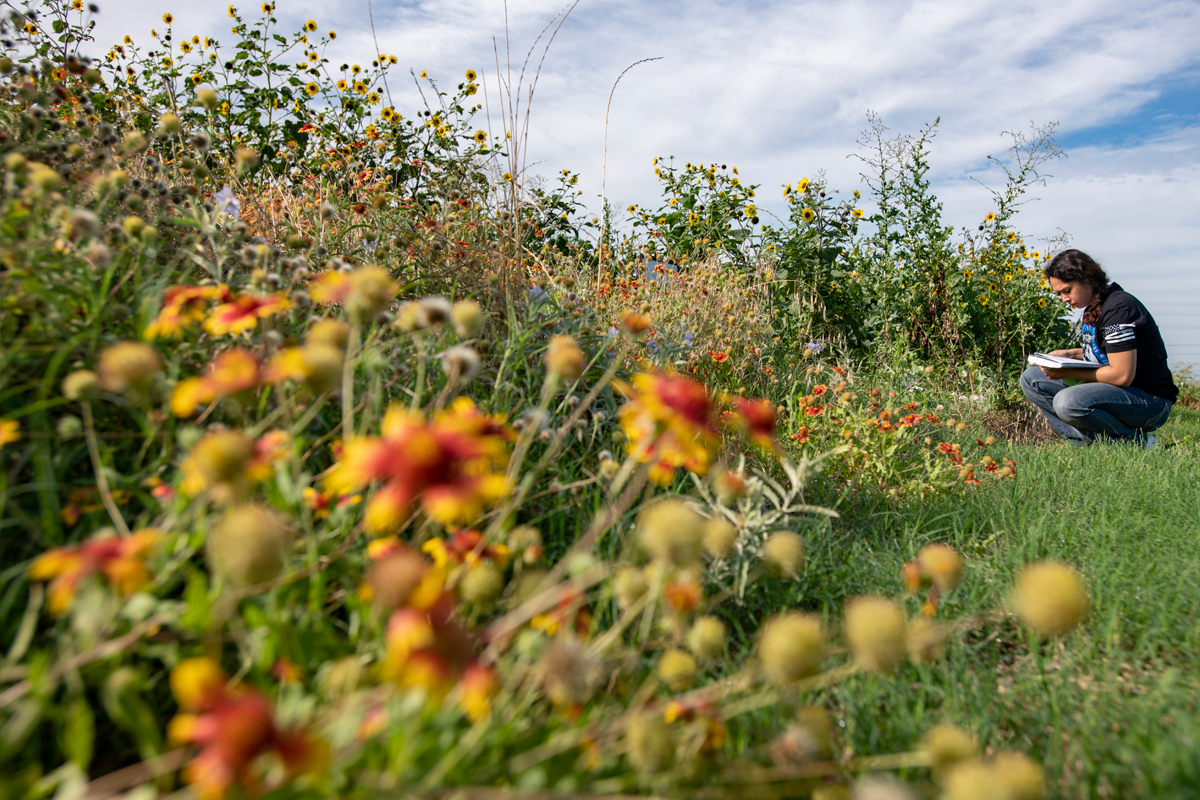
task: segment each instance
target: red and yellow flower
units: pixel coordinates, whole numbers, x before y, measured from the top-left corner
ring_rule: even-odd
[[[170,683],[182,710],[168,725],[168,735],[174,742],[194,744],[200,751],[185,769],[185,778],[203,800],[219,800],[237,784],[252,794],[276,788],[300,774],[320,769],[327,759],[327,748],[301,730],[281,730],[275,723],[270,702],[256,690],[243,686],[227,686],[228,678],[216,663],[205,657],[184,660],[172,671]],[[274,753],[286,767],[282,775],[272,776],[272,785],[265,787],[256,763],[261,756]]]
[[[683,467],[697,474],[706,474],[720,438],[713,422],[713,409],[709,393],[703,385],[687,377],[657,372],[635,374],[631,385],[616,381],[613,386],[629,400],[619,412],[621,425],[627,437],[629,452],[642,463],[654,463],[650,476],[659,483],[668,483],[678,468]]]
[[[39,556],[30,566],[28,574],[31,580],[49,581],[48,608],[53,614],[60,614],[68,610],[81,580],[100,573],[120,595],[128,596],[139,590],[150,581],[151,575],[145,564],[146,557],[162,535],[156,529],[143,529],[125,538],[115,535],[98,537],[76,546],[54,548]]]
[[[171,287],[164,292],[162,308],[159,314],[147,327],[143,335],[147,341],[159,338],[173,338],[179,335],[186,326],[199,322],[204,318],[209,302],[216,300],[222,303],[228,303],[233,297],[228,287],[222,284],[218,286],[196,286],[184,285]]]
[[[176,385],[171,398],[172,411],[177,417],[190,417],[199,405],[210,403],[219,398],[256,387],[261,382],[263,377],[257,357],[245,348],[233,348],[223,352],[214,359],[203,376],[183,380]]]
[[[237,335],[255,327],[259,320],[274,315],[291,307],[291,301],[280,292],[264,296],[250,295],[239,295],[224,302],[211,312],[204,322],[204,329],[214,336],[225,335]]]
[[[482,414],[468,398],[458,398],[450,409],[439,413],[428,422],[422,414],[394,406],[387,413],[381,427],[382,437],[360,437],[347,443],[340,460],[325,481],[326,489],[345,494],[377,482],[382,484],[367,503],[366,523],[372,534],[383,535],[398,531],[418,504],[428,516],[443,524],[470,523],[479,517],[487,507],[501,498],[509,487],[501,468],[507,463],[507,444],[513,436],[498,418]]]
[[[734,400],[737,409],[736,424],[753,443],[765,450],[774,451],[778,449],[775,437],[777,423],[775,406],[768,400],[764,399],[755,400],[738,397]]]

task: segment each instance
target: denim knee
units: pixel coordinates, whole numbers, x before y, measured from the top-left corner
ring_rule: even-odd
[[[1019,385],[1023,393],[1027,397],[1031,397],[1035,394],[1038,394],[1036,387],[1036,382],[1040,379],[1045,379],[1045,375],[1039,367],[1035,366],[1029,366],[1021,375],[1019,381]]]
[[[1071,391],[1072,387],[1068,387],[1053,397],[1052,406],[1055,415],[1064,421],[1069,423],[1083,418],[1089,410],[1086,406],[1082,406],[1073,400],[1075,392]]]

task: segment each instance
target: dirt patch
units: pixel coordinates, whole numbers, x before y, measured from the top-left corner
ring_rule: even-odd
[[[1058,439],[1042,416],[1034,407],[1026,404],[989,411],[983,415],[982,420],[986,428],[1000,439],[1015,444],[1037,444]]]

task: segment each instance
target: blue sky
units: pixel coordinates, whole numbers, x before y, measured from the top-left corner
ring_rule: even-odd
[[[778,186],[823,171],[832,186],[847,194],[858,186],[858,163],[849,158],[872,110],[896,133],[910,133],[937,116],[942,120],[933,151],[934,185],[954,226],[975,225],[989,209],[989,192],[971,177],[994,183],[985,158],[1006,149],[1001,132],[1055,120],[1067,156],[1046,168],[1052,176],[1016,220],[1027,241],[1049,240],[1061,231],[1104,264],[1112,277],[1146,303],[1163,330],[1174,364],[1200,361],[1200,216],[1200,3],[1096,0],[974,0],[791,0],[776,2],[582,0],[562,26],[544,62],[532,107],[528,172],[551,175],[564,168],[579,172],[586,199],[599,206],[606,101],[616,76],[639,58],[662,57],[631,71],[616,90],[609,119],[606,189],[616,207],[658,201],[652,157],[736,164],[745,180],[762,185],[760,206],[783,210]],[[456,84],[468,67],[479,72],[491,97],[493,129],[498,131],[494,45],[504,54],[506,19],[503,0],[377,0],[373,10],[380,49],[401,60],[389,83],[399,111],[417,107],[416,91],[406,69],[427,70],[447,87]],[[98,44],[112,43],[127,32],[144,42],[164,11],[173,12],[178,34],[210,34],[231,44],[224,0],[177,4],[155,0],[108,0],[99,15]],[[279,0],[277,16],[289,28],[311,18],[340,34],[330,58],[362,61],[374,53],[365,0]],[[561,0],[513,0],[506,13],[515,70],[542,28],[562,8]],[[244,14],[256,16],[258,3],[241,5]]]

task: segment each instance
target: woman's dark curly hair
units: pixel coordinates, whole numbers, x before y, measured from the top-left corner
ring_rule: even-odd
[[[1094,325],[1098,323],[1101,311],[1101,301],[1108,293],[1109,280],[1105,272],[1099,264],[1084,252],[1076,249],[1068,249],[1056,255],[1044,269],[1043,273],[1047,279],[1052,278],[1069,283],[1081,283],[1093,289],[1098,299],[1088,306],[1083,317],[1083,322]]]

